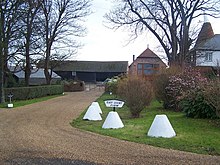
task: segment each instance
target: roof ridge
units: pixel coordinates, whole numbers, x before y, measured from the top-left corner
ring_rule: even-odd
[[[142,52],[137,58],[147,58],[151,57],[156,58],[154,57],[158,58],[160,57],[149,48],[148,48]]]

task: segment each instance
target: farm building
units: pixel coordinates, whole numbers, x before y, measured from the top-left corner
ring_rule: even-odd
[[[148,48],[143,52],[135,59],[135,57],[134,56],[132,64],[129,67],[129,73],[130,75],[147,76],[151,76],[157,73],[161,70],[166,68],[167,67],[165,63],[151,50]]]
[[[53,70],[55,73],[62,77],[62,79],[68,80],[72,79],[76,79],[87,82],[96,82],[103,81],[108,78],[122,74],[126,74],[127,72],[128,66],[128,62],[126,61],[63,61],[56,67]]]
[[[199,68],[204,71],[212,71],[217,72],[218,68],[219,68],[220,58],[220,34],[214,34],[211,23],[207,21],[208,22],[204,22],[200,32],[197,39],[196,43],[194,47],[191,51],[193,59],[192,57],[192,59],[193,65]]]
[[[41,69],[36,69],[32,70],[32,74],[30,76],[29,85],[39,85],[46,84],[46,78],[45,80],[44,70],[40,68]],[[14,77],[17,82],[21,83],[25,81],[25,72],[22,70],[19,71],[14,73]],[[61,77],[60,76],[53,72],[52,75],[52,77],[51,84],[55,84],[56,82],[61,80]]]

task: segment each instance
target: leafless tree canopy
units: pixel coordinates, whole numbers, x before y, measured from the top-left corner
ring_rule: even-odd
[[[163,48],[168,58],[169,64],[175,63],[182,64],[188,60],[188,55],[190,47],[193,42],[193,31],[192,26],[195,19],[202,15],[208,15],[214,17],[218,17],[220,13],[220,2],[217,0],[120,0],[115,2],[115,8],[107,14],[105,16],[111,28],[116,29],[124,27],[129,29],[133,34],[137,36],[146,31],[150,31],[157,39]]]
[[[63,59],[67,58],[73,54],[74,54],[76,50],[81,45],[73,37],[81,37],[85,35],[86,31],[85,27],[84,27],[79,23],[83,21],[84,17],[90,14],[90,9],[89,11],[90,4],[88,0],[44,0],[42,4],[42,9],[43,13],[42,20],[44,29],[44,34],[43,36],[45,45],[44,54],[44,59],[45,63],[44,67],[44,71],[48,85],[50,83],[51,79],[52,72],[49,72],[50,59],[51,60],[55,58],[58,59]],[[56,55],[60,54],[60,58]],[[52,67],[51,70],[52,71]]]
[[[48,71],[48,67],[50,59],[63,59],[69,57],[74,54],[81,44],[77,42],[78,37],[83,37],[86,33],[86,29],[83,25],[84,18],[90,14],[90,0],[0,0],[0,9],[1,18],[0,25],[1,33],[0,37],[1,45],[0,50],[1,64],[3,64],[3,73],[7,70],[7,65],[9,60],[13,61],[13,63],[22,64],[22,67],[25,72],[25,83],[28,87],[32,64],[39,60],[45,60],[45,74],[49,85],[51,78],[51,76]]]

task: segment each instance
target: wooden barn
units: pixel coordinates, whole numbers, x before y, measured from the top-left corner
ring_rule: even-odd
[[[53,71],[60,76],[65,80],[76,79],[87,82],[98,82],[103,81],[108,78],[122,74],[126,74],[127,73],[128,65],[128,61],[62,61],[61,64],[54,68]]]

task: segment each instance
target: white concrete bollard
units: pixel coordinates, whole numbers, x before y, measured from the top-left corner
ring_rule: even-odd
[[[156,115],[156,117],[155,117],[153,122],[148,132],[148,136],[155,137],[159,137],[170,138],[176,136],[176,134],[166,115]]]

